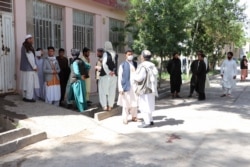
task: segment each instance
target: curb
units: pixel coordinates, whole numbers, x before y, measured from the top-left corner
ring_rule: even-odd
[[[24,148],[24,147],[35,143],[43,140],[47,139],[47,136],[45,132],[40,132],[32,134],[22,137],[4,144],[0,144],[0,156],[13,152],[19,149]]]

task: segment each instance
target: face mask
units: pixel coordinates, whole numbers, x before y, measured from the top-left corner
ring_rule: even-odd
[[[127,57],[127,60],[132,61],[133,59],[133,55],[131,55]]]

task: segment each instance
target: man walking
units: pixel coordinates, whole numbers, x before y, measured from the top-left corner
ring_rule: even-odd
[[[220,71],[222,79],[222,86],[224,93],[220,96],[223,97],[227,96],[231,97],[232,90],[236,85],[237,66],[236,62],[232,59],[233,55],[233,53],[232,52],[228,52],[227,55],[227,59],[224,60],[221,66],[221,70]]]

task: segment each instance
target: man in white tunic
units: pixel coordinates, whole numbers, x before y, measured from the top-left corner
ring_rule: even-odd
[[[116,94],[117,76],[117,55],[115,51],[114,52],[112,44],[110,41],[106,41],[105,44],[105,51],[103,55],[102,63],[102,67],[100,71],[100,77],[98,86],[99,92],[99,98],[101,105],[103,108],[103,110],[107,110],[110,111],[113,107],[115,99]],[[107,103],[108,101],[108,105]]]
[[[224,93],[220,96],[222,97],[229,96],[230,98],[232,91],[232,87],[233,89],[236,85],[237,66],[237,65],[234,59],[232,59],[233,55],[233,53],[232,52],[228,52],[227,55],[227,59],[224,60],[221,66],[221,72],[222,82],[221,82]]]
[[[35,58],[38,70],[38,77],[39,81],[40,89],[36,89],[36,93],[37,97],[41,100],[42,100],[46,99],[44,97],[44,82],[43,67],[44,58],[43,57],[43,50],[40,48],[38,48],[35,53],[36,54],[36,58]]]
[[[127,50],[125,53],[126,59],[119,67],[118,74],[118,87],[119,93],[118,100],[117,104],[123,107],[122,109],[122,113],[123,123],[126,124],[128,123],[128,119],[129,113],[130,113],[132,117],[132,121],[137,121],[137,96],[135,93],[135,86],[134,78],[136,67],[136,66],[133,60],[133,53],[131,50]]]
[[[155,109],[155,96],[158,96],[157,85],[157,79],[158,71],[154,64],[150,62],[151,56],[151,52],[147,50],[143,50],[141,55],[141,59],[142,63],[138,66],[134,79],[137,84],[136,92],[139,96],[139,109],[141,112],[143,117],[144,123],[138,126],[140,128],[146,128],[150,126],[154,125],[152,114],[152,113]]]
[[[32,45],[33,44],[33,40],[32,35],[28,34],[26,37],[21,50],[21,59],[20,63],[21,77],[21,88],[23,97],[23,101],[28,102],[35,102],[35,95],[34,93],[35,89],[39,89],[39,83],[37,71],[37,66],[35,60],[35,51]]]

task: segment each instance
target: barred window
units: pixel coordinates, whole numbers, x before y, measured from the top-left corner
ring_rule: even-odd
[[[8,12],[12,12],[12,7],[14,6],[12,6],[13,4],[12,0],[0,0],[0,11]]]
[[[109,21],[109,39],[112,43],[115,51],[118,53],[122,53],[124,52],[125,40],[124,23],[123,21],[118,20],[110,18]]]
[[[42,48],[47,48],[48,46],[52,46],[56,48],[61,48],[63,44],[63,15],[63,9],[62,7],[50,4],[35,0],[34,2],[33,0],[33,13],[34,13],[33,17],[34,29],[34,36],[35,48],[41,47]]]
[[[92,51],[93,51],[94,35],[94,15],[90,13],[85,12],[76,10],[74,10],[73,15],[73,47],[81,50],[85,47],[87,47]]]

